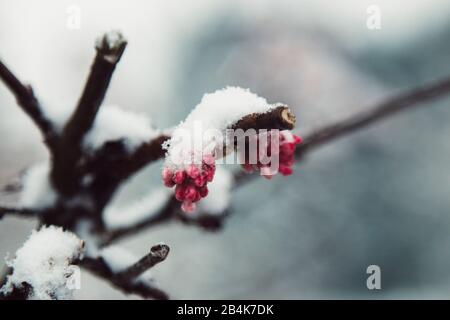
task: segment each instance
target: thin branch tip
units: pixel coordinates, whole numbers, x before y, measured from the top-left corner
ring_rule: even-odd
[[[95,47],[98,53],[104,57],[109,63],[115,64],[119,61],[124,51],[127,44],[127,41],[123,35],[120,31],[109,31],[100,37],[96,39]]]
[[[161,260],[161,261],[165,260],[168,255],[170,251],[170,247],[167,245],[163,243],[161,243],[151,247],[150,252],[152,254],[155,256],[159,257]]]

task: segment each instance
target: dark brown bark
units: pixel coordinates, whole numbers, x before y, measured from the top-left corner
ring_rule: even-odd
[[[157,244],[151,248],[149,253],[134,264],[117,274],[117,276],[127,279],[133,279],[139,276],[157,264],[165,260],[170,250],[169,246],[162,244]]]

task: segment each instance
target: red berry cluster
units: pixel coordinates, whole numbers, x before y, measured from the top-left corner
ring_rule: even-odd
[[[173,171],[168,168],[163,168],[162,176],[165,186],[170,187],[176,186],[175,191],[175,198],[182,203],[181,209],[185,212],[189,213],[195,211],[195,203],[208,195],[207,183],[212,181],[215,173],[215,158],[211,155],[204,155],[201,167],[194,164],[188,165],[185,169]]]
[[[302,139],[298,136],[293,134],[288,130],[279,132],[279,149],[278,153],[279,157],[279,166],[278,171],[284,176],[292,175],[293,171],[292,167],[294,164],[294,156],[296,145],[301,143]],[[260,160],[260,155],[258,149],[258,158],[256,164],[249,164],[247,155],[245,162],[242,166],[246,172],[251,172],[254,170],[260,170],[262,175],[267,179],[271,179],[274,174],[270,169],[270,163],[263,164]],[[270,134],[263,137],[268,139],[267,148],[267,155],[271,155],[271,140]],[[258,135],[258,140],[260,137]],[[259,140],[258,143],[259,146]]]

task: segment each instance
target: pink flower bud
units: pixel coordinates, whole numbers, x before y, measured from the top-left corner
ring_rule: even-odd
[[[177,186],[175,190],[175,198],[179,201],[183,201],[185,198],[185,188],[181,185],[177,185]]]
[[[191,213],[195,210],[196,206],[195,204],[189,201],[183,201],[182,205],[181,206],[182,211],[186,213]]]
[[[253,165],[245,163],[246,164],[242,164],[242,167],[246,172],[251,173],[253,172]]]
[[[186,173],[183,171],[179,170],[174,174],[173,179],[172,177],[174,183],[178,185],[182,184],[186,178]]]
[[[165,186],[169,187],[173,187],[174,185],[174,181],[173,183],[172,178],[173,174],[171,170],[167,168],[164,168],[162,172],[162,178]]]
[[[293,169],[289,166],[284,165],[280,165],[279,167],[279,171],[283,176],[287,176],[292,174],[293,173]]]
[[[295,144],[299,144],[302,143],[302,138],[296,135],[293,135],[294,141]]]
[[[189,165],[186,169],[186,174],[193,179],[197,178],[199,176],[200,172],[198,168],[193,164],[191,165]]]
[[[208,168],[203,171],[204,173],[204,177],[205,177],[207,182],[211,182],[213,179],[215,171],[215,167],[211,167],[209,168]]]
[[[198,187],[203,187],[201,186],[205,185],[206,181],[206,176],[204,175],[199,175],[198,177],[194,179],[194,184]]]
[[[214,156],[211,155],[211,154],[207,154],[203,156],[203,162],[208,165],[211,166],[215,165],[215,160]]]
[[[199,193],[202,198],[206,197],[207,196],[209,191],[207,187],[205,186],[203,186],[203,187],[199,189]]]
[[[185,190],[184,199],[192,202],[196,200],[198,196],[198,193],[196,189],[193,185],[188,185]]]
[[[292,154],[294,152],[295,148],[295,144],[291,143],[284,143],[280,145],[280,153]]]

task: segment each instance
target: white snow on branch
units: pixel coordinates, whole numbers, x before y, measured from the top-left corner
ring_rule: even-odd
[[[223,213],[229,207],[231,198],[231,191],[233,184],[233,177],[232,173],[220,165],[216,167],[215,178],[208,186],[209,191],[208,196],[203,199],[199,202],[198,207],[196,211],[211,214],[215,214],[219,215]]]
[[[141,199],[129,205],[122,207],[118,207],[114,205],[107,206],[104,212],[103,217],[105,224],[108,228],[113,229],[127,227],[135,225],[145,220],[159,212],[166,204],[170,199],[173,193],[173,191],[164,187],[160,187],[153,190]]]
[[[105,142],[123,139],[128,150],[131,151],[141,144],[154,138],[159,135],[160,132],[152,127],[150,119],[146,115],[126,110],[114,105],[109,105],[101,107],[95,120],[93,128],[89,131],[84,140],[84,146],[89,149],[97,149],[102,146]]]
[[[105,33],[105,34],[101,36],[96,39],[96,48],[102,49],[104,45],[106,45],[106,49],[111,50],[116,50],[122,45],[125,40],[125,39],[120,31],[116,30],[112,30]]]
[[[73,291],[67,284],[74,271],[73,262],[82,257],[84,242],[73,234],[58,227],[52,226],[47,227],[43,226],[38,232],[34,230],[28,239],[24,244],[16,253],[15,259],[11,261],[7,261],[8,266],[13,269],[13,273],[9,275],[6,284],[0,289],[1,293],[6,294],[10,293],[14,288],[21,288],[24,282],[31,286],[31,290],[29,299],[71,299]]]
[[[227,142],[224,136],[225,130],[248,114],[257,113],[265,113],[276,107],[277,105],[268,104],[266,100],[252,93],[247,89],[236,87],[228,87],[209,94],[205,94],[200,102],[188,116],[185,121],[179,124],[175,129],[171,139],[166,142],[163,146],[167,151],[165,166],[171,169],[181,169],[187,164],[195,163],[200,164],[204,154],[213,154],[217,147],[222,145]]]
[[[49,179],[50,169],[50,164],[48,161],[36,165],[29,169],[25,174],[23,178],[23,190],[20,197],[20,202],[21,206],[29,208],[42,209],[53,205],[57,197],[57,195],[51,184]]]

